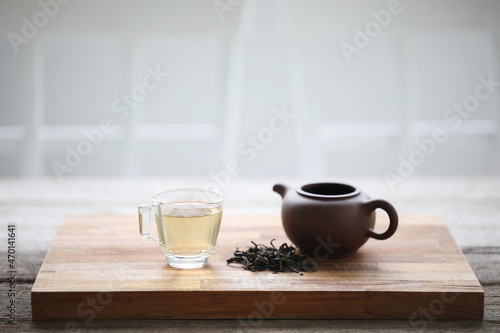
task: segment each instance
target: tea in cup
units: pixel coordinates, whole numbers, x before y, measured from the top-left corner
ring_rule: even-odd
[[[152,203],[139,206],[139,226],[141,235],[159,244],[167,259],[168,264],[173,267],[187,269],[204,267],[214,250],[219,232],[223,207],[223,196],[214,190],[191,188],[158,191],[151,197]],[[153,220],[158,232],[158,240],[151,236],[150,231]]]

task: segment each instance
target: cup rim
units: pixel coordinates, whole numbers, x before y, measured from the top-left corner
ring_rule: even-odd
[[[212,189],[203,188],[189,187],[185,187],[183,188],[178,188],[166,189],[160,190],[156,192],[150,197],[152,201],[155,205],[157,204],[164,205],[168,205],[169,203],[155,199],[156,196],[161,194],[168,193],[176,192],[189,191],[193,192],[195,191],[212,193],[220,197],[218,198],[220,199],[211,201],[203,202],[203,205],[209,206],[212,205],[216,205],[221,204],[224,200],[222,193]],[[187,204],[186,204],[186,206],[192,206]],[[181,206],[183,205],[179,205],[177,206]]]
[[[348,198],[353,197],[357,195],[361,192],[359,188],[349,184],[336,182],[320,182],[316,183],[312,183],[299,186],[296,190],[299,194],[303,196],[315,198],[330,199],[335,199]],[[313,193],[306,191],[315,187],[323,187],[321,186],[328,187],[333,187],[333,186],[349,188],[353,190],[349,192],[342,194],[319,194]]]

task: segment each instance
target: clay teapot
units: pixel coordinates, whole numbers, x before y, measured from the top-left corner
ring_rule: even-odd
[[[314,183],[301,186],[295,189],[281,184],[274,185],[273,190],[282,196],[283,200],[281,216],[284,229],[289,239],[299,248],[301,253],[319,259],[344,257],[354,254],[370,237],[380,240],[389,239],[395,232],[398,225],[398,215],[395,209],[389,202],[382,200],[373,200],[365,193],[353,186],[340,183]],[[379,234],[373,230],[375,223],[375,211],[379,207],[387,212],[390,222],[388,229],[383,233]]]

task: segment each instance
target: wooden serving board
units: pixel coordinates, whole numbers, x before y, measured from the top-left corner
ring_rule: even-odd
[[[275,237],[276,243],[289,242],[284,233],[279,216],[223,216],[222,225],[216,249],[207,267],[193,270],[182,270],[169,267],[158,245],[139,236],[137,216],[70,216],[64,220],[39,272],[31,293],[33,320],[56,319],[90,320],[95,319],[153,319],[228,318],[241,319],[294,318],[395,319],[483,319],[484,292],[468,263],[440,217],[421,215],[401,215],[399,229],[393,237],[384,241],[371,239],[353,256],[341,259],[318,260],[318,270],[301,275],[293,273],[252,272],[244,270],[238,265],[226,265],[226,259],[231,257],[236,247],[246,249],[251,240],[267,244]],[[382,231],[386,221],[382,215],[377,221],[377,231]]]

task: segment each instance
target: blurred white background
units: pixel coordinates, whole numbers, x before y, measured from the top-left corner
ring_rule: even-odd
[[[500,1],[328,1],[238,1],[234,0],[182,1],[61,1],[0,1],[0,177],[151,176],[206,176],[230,169],[233,159],[238,163],[237,173],[249,177],[299,176],[320,179],[348,176],[387,177],[387,172],[404,177],[411,175],[500,175],[500,84],[482,85],[483,80],[500,82]],[[436,129],[447,138],[444,142],[429,141]],[[401,173],[406,162],[413,165],[410,171]],[[452,110],[464,103],[461,113]],[[283,120],[285,112],[295,117]]]

